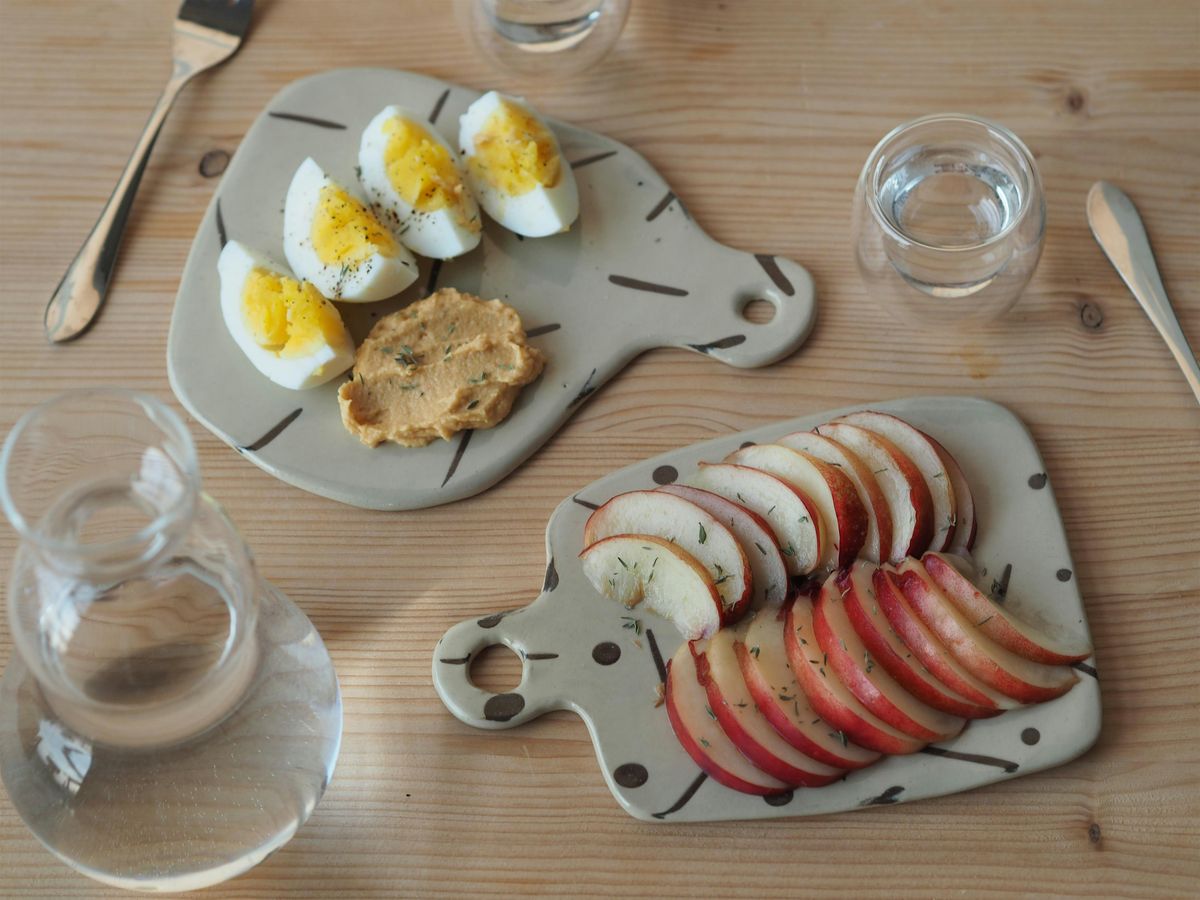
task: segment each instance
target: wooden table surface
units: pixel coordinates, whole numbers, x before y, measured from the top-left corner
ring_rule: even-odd
[[[876,3],[636,0],[618,49],[592,74],[542,80],[499,73],[465,46],[449,2],[262,0],[252,35],[238,57],[188,87],[159,140],[137,201],[106,312],[78,344],[52,348],[42,340],[42,309],[114,183],[166,75],[173,0],[2,0],[0,21],[0,429],[55,392],[96,382],[135,386],[172,402],[163,359],[173,297],[192,236],[215,185],[197,166],[209,150],[231,151],[269,97],[293,79],[339,65],[404,67],[466,84],[522,92],[548,113],[609,134],[647,155],[718,241],[801,260],[816,278],[821,318],[807,346],[768,370],[736,371],[685,351],[650,352],[613,381],[514,476],[481,496],[447,507],[400,515],[359,511],[280,484],[192,422],[206,485],[243,530],[265,575],[304,607],[332,651],[345,695],[345,737],[335,778],[316,812],[291,843],[249,874],[208,893],[222,897],[315,897],[502,893],[793,896],[1069,894],[1179,897],[1200,891],[1200,410],[1156,333],[1092,240],[1083,214],[1086,189],[1101,177],[1119,183],[1139,205],[1184,329],[1200,347],[1200,8],[1195,2],[1121,2]],[[1104,702],[1104,730],[1094,750],[1059,769],[944,799],[812,819],[694,826],[642,824],[624,815],[605,788],[583,723],[563,712],[511,732],[481,733],[458,723],[442,707],[429,682],[432,645],[451,622],[528,603],[543,579],[543,526],[559,499],[613,469],[704,438],[842,405],[924,393],[974,394],[1007,404],[1027,422],[1041,447],[1061,505],[1096,645]],[[1009,125],[1033,148],[1045,184],[1050,219],[1044,257],[1024,298],[1003,322],[960,338],[888,320],[863,289],[854,267],[848,217],[856,173],[874,142],[898,121],[944,109],[973,112]],[[0,801],[0,896],[114,895],[51,858],[24,828],[5,796]],[[485,686],[514,681],[515,664],[491,660],[477,676]],[[1,527],[0,554],[5,577],[16,539]],[[0,626],[0,656],[12,652],[6,626]]]

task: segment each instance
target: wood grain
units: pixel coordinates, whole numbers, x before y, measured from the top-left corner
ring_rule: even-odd
[[[207,486],[245,532],[264,573],[309,613],[332,650],[346,697],[346,734],[337,774],[321,806],[293,841],[252,872],[208,894],[215,897],[304,897],[463,894],[800,896],[1086,895],[1182,897],[1200,892],[1200,541],[1200,411],[1151,326],[1090,238],[1082,205],[1089,185],[1102,177],[1121,185],[1140,207],[1184,329],[1200,346],[1200,7],[1190,0],[949,3],[637,0],[617,51],[593,74],[540,80],[497,73],[464,44],[449,3],[375,0],[337,6],[317,0],[261,0],[252,36],[237,58],[186,89],[156,147],[128,231],[109,306],[92,333],[73,346],[47,347],[40,333],[43,306],[105,200],[166,75],[173,3],[144,0],[2,0],[0,21],[0,429],[36,402],[83,383],[130,384],[171,400],[164,367],[165,337],[178,276],[213,185],[198,169],[205,152],[233,149],[257,112],[289,80],[339,65],[404,67],[474,86],[522,92],[548,113],[606,133],[646,154],[713,237],[738,247],[794,257],[812,270],[822,307],[815,335],[798,355],[766,371],[733,371],[701,357],[668,350],[645,355],[584,406],[574,420],[515,475],[480,498],[411,514],[363,513],[279,484],[192,423]],[[939,800],[811,820],[693,826],[643,825],[621,813],[604,786],[583,724],[564,712],[506,733],[477,733],[449,717],[433,693],[429,676],[432,645],[451,622],[529,602],[542,583],[544,522],[559,499],[612,469],[699,439],[823,409],[919,393],[974,393],[1009,405],[1029,424],[1043,452],[1064,516],[1097,648],[1106,719],[1099,744],[1082,759],[1054,771]],[[1001,324],[949,338],[888,317],[865,292],[854,269],[848,215],[856,173],[873,143],[898,121],[938,109],[970,111],[1006,123],[1028,142],[1040,164],[1050,210],[1046,253],[1026,296]],[[0,799],[0,896],[116,896],[57,862],[27,833],[6,798]],[[16,539],[1,528],[0,559],[6,575]],[[0,625],[0,654],[12,653],[7,629]]]

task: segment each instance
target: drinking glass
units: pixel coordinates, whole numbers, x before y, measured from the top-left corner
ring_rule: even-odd
[[[880,141],[866,161],[857,185],[853,213],[853,230],[859,269],[870,292],[890,308],[932,324],[971,325],[995,319],[1011,308],[1032,276],[1043,248],[1045,228],[1045,203],[1039,174],[1031,153],[1015,134],[1002,126],[969,115],[945,114],[923,117],[896,128]]]
[[[629,10],[630,0],[456,0],[460,22],[478,48],[501,68],[525,74],[566,75],[581,71],[595,64],[609,52],[621,33]]]
[[[94,389],[63,395],[32,410],[16,424],[0,452],[0,504],[21,541],[13,562],[7,604],[14,651],[0,683],[0,774],[14,806],[36,837],[54,854],[87,876],[128,889],[186,891],[239,875],[286,842],[310,815],[331,777],[341,738],[342,707],[335,671],[321,639],[303,613],[258,577],[249,550],[219,506],[201,491],[194,446],[181,420],[153,397],[116,389]]]

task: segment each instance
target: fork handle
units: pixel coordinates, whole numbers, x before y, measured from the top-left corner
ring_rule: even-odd
[[[49,342],[60,343],[79,337],[90,327],[105,300],[130,211],[148,159],[168,113],[180,91],[193,74],[189,72],[173,75],[162,93],[111,195],[92,230],[65,273],[47,306],[44,319],[45,331]]]
[[[1087,214],[1095,238],[1158,331],[1175,358],[1198,401],[1200,401],[1200,368],[1167,297],[1142,220],[1130,198],[1112,184],[1101,181],[1092,185],[1087,198]]]

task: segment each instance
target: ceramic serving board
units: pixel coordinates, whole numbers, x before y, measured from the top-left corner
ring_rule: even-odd
[[[480,92],[415,74],[379,69],[334,70],[295,82],[272,99],[239,146],[200,225],[179,288],[168,341],[168,372],[179,401],[206,427],[271,474],[308,491],[365,508],[412,509],[447,503],[475,494],[506,476],[539,447],[593,393],[636,356],[651,348],[676,346],[736,367],[761,367],[787,356],[803,342],[815,320],[814,288],[806,270],[786,259],[734,250],[710,239],[647,160],[616,140],[559,122],[551,122],[578,181],[582,214],[569,232],[541,239],[522,239],[486,219],[481,247],[452,262],[421,261],[421,277],[394,299],[371,304],[338,304],[353,337],[360,343],[378,318],[443,286],[509,302],[520,314],[531,340],[549,359],[542,377],[522,392],[509,418],[494,429],[465,432],[423,448],[365,447],[341,425],[336,395],[341,379],[302,393],[278,387],[257,372],[236,346],[221,320],[216,262],[224,242],[236,238],[280,260],[284,197],[295,168],[310,155],[335,179],[353,186],[361,131],[383,106],[395,103],[420,113],[455,145],[459,117]],[[741,313],[751,299],[765,299],[776,307],[769,324],[750,323]]]
[[[589,730],[606,783],[627,813],[649,821],[702,821],[820,814],[909,801],[957,792],[1056,766],[1082,754],[1097,739],[1101,718],[1100,692],[1093,659],[1076,665],[1080,682],[1059,699],[970,723],[962,735],[913,755],[892,757],[821,788],[803,789],[766,799],[733,792],[702,773],[674,738],[664,706],[656,706],[666,664],[683,641],[671,623],[643,610],[630,611],[600,595],[587,583],[578,560],[584,523],[594,507],[620,492],[687,480],[701,461],[717,461],[748,442],[766,443],[794,430],[806,430],[852,410],[844,409],[807,416],[687,447],[615,472],[578,491],[559,505],[546,528],[548,562],[540,595],[529,606],[459,623],[448,630],[434,650],[433,682],[446,707],[460,720],[483,729],[516,727],[550,710],[569,709],[581,715]],[[983,582],[1005,605],[1054,634],[1086,635],[1089,631],[1061,519],[1039,452],[1023,424],[1004,407],[978,398],[924,397],[874,404],[870,408],[894,413],[936,437],[955,455],[971,484],[979,512],[978,538],[973,554]],[[490,695],[469,682],[470,659],[492,644],[504,644],[524,658],[521,684],[511,693]]]

